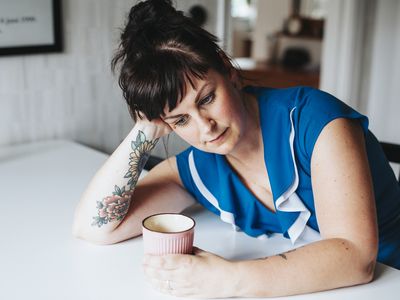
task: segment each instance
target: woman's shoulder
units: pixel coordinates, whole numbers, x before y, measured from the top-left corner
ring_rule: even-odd
[[[256,95],[257,98],[260,104],[266,106],[274,106],[281,107],[294,106],[301,102],[306,98],[315,95],[313,96],[319,97],[318,94],[323,92],[319,90],[311,87],[303,86],[297,86],[285,88],[276,88],[256,86],[246,86],[244,89],[245,92]]]
[[[266,96],[275,97],[285,95],[294,95],[302,93],[309,93],[313,91],[320,91],[320,90],[312,87],[306,86],[296,86],[290,87],[278,88],[263,86],[256,86],[248,85],[243,88],[244,91],[250,93],[256,94],[262,96]]]
[[[245,91],[256,95],[261,108],[271,111],[279,111],[279,109],[284,111],[291,110],[296,107],[298,112],[315,114],[317,112],[321,113],[322,112],[338,112],[350,114],[355,110],[333,95],[325,91],[316,88],[305,86],[298,86],[286,88],[255,87],[251,86],[245,88]]]

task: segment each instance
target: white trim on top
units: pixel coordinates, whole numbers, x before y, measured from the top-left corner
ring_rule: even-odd
[[[289,141],[292,158],[294,169],[294,180],[288,189],[277,199],[276,204],[277,210],[285,212],[299,212],[300,214],[293,224],[289,227],[288,232],[292,244],[299,243],[307,243],[321,239],[320,238],[320,233],[316,231],[307,225],[307,223],[311,215],[310,211],[305,206],[302,201],[295,192],[298,187],[299,181],[297,166],[295,161],[294,144],[295,131],[293,123],[293,111],[297,108],[295,107],[291,110],[290,115],[291,129],[289,137]],[[239,230],[235,223],[235,217],[231,212],[225,211],[220,208],[218,201],[207,188],[202,181],[198,173],[194,161],[192,150],[189,155],[189,167],[194,183],[200,192],[214,207],[220,211],[220,218],[225,222],[232,224],[233,228],[237,231]],[[256,237],[262,239],[269,237],[265,234]]]
[[[311,215],[310,211],[306,208],[302,201],[295,192],[298,189],[299,179],[297,167],[295,159],[294,147],[294,143],[295,131],[293,123],[293,113],[296,107],[291,110],[290,115],[291,129],[289,137],[289,141],[292,159],[294,167],[294,179],[291,185],[276,201],[276,206],[277,210],[285,212],[300,212],[299,216],[294,223],[290,226],[288,230],[288,234],[293,245],[299,240],[300,236],[303,242],[308,242],[314,241],[320,237],[319,233],[313,229],[308,226],[307,223]]]
[[[195,165],[193,155],[193,151],[191,151],[188,158],[189,162],[189,168],[194,182],[197,188],[203,196],[205,198],[217,209],[220,211],[220,216],[221,220],[227,223],[232,224],[234,230],[238,231],[240,229],[236,226],[235,222],[235,218],[233,214],[227,211],[222,210],[219,205],[218,201],[214,196],[207,188],[202,181],[197,171],[197,169]]]
[[[235,231],[241,231],[240,227],[236,226],[234,215],[230,212],[221,209],[218,201],[214,196],[207,188],[202,181],[198,173],[194,162],[193,151],[191,151],[188,158],[189,164],[189,168],[194,182],[197,188],[203,196],[205,198],[217,209],[220,211],[220,219],[225,222],[231,224]],[[255,238],[262,240],[269,238],[268,234],[261,234]]]

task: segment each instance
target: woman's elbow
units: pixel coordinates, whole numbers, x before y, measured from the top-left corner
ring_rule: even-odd
[[[360,258],[359,263],[359,268],[356,268],[359,270],[358,275],[359,280],[359,284],[365,284],[371,282],[374,278],[374,277],[378,247],[377,245],[370,245],[369,249],[362,252],[359,257]]]
[[[342,254],[347,257],[347,266],[346,268],[348,272],[349,276],[349,284],[352,285],[365,284],[370,282],[373,280],[374,276],[376,261],[378,249],[378,244],[373,238],[367,242],[363,241],[361,242],[357,242],[345,239],[341,240],[341,244],[345,246],[343,250]]]
[[[110,238],[103,236],[98,236],[88,235],[82,234],[78,232],[73,232],[72,234],[74,238],[80,239],[93,244],[100,245],[111,245],[117,243],[118,243],[118,241],[114,241]]]
[[[376,264],[376,260],[374,259],[365,264],[362,271],[361,272],[360,280],[360,284],[366,284],[371,282],[374,278],[375,268]]]
[[[109,245],[114,244],[119,242],[113,238],[112,233],[105,233],[107,232],[100,233],[90,232],[86,232],[80,228],[77,224],[74,224],[72,228],[72,236],[75,238],[83,240],[93,244],[100,245]]]

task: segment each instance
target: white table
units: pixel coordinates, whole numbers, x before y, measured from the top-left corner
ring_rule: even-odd
[[[95,172],[106,159],[106,155],[81,145],[66,141],[53,141],[0,149],[0,171],[1,203],[0,234],[1,239],[0,254],[0,299],[75,299],[108,299],[175,299],[152,290],[145,282],[141,267],[142,253],[142,241],[141,237],[111,246],[96,246],[72,237],[71,230],[74,209],[84,189]],[[201,209],[196,209],[189,212],[197,221],[194,245],[230,259],[237,259],[261,257],[274,254],[291,248],[290,242],[278,235],[267,240],[257,240],[240,233],[233,232],[230,225],[224,223],[215,216]],[[400,290],[400,271],[378,263],[375,281],[371,284],[300,296],[290,297],[290,299],[398,299]]]

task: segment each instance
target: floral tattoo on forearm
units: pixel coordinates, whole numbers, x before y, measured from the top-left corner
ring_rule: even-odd
[[[129,167],[128,172],[123,176],[129,180],[126,185],[121,188],[115,185],[114,190],[110,196],[107,196],[100,201],[97,201],[97,205],[98,215],[93,218],[92,226],[96,226],[100,227],[114,221],[120,221],[124,218],[128,211],[134,187],[136,186],[139,176],[145,165],[150,155],[151,151],[157,143],[159,139],[152,140],[148,140],[143,132],[139,131],[135,141],[131,142],[132,151],[129,156]]]
[[[100,227],[110,222],[122,220],[125,216],[129,208],[132,191],[125,191],[125,187],[120,188],[116,185],[114,186],[115,191],[112,194],[112,196],[108,196],[104,198],[100,201],[97,201],[97,205],[98,215],[93,218],[92,226],[96,226]]]

